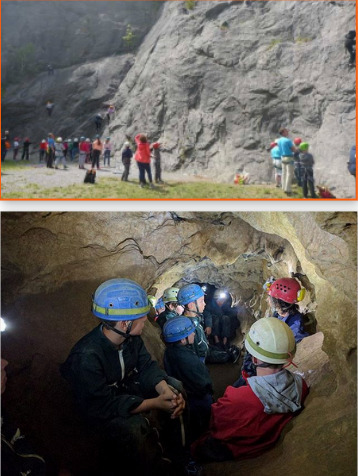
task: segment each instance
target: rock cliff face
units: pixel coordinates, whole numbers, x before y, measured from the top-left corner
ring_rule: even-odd
[[[91,137],[95,132],[93,120],[95,113],[104,111],[103,107],[111,99],[134,62],[133,52],[156,21],[162,7],[161,2],[144,1],[128,2],[84,2],[80,1],[62,2],[18,2],[14,1],[2,5],[2,68],[4,72],[2,79],[5,96],[2,101],[2,111],[3,123],[12,130],[13,135],[29,136],[36,142],[47,136],[49,131],[66,138],[84,134]],[[20,60],[24,60],[24,69],[29,68],[28,62],[32,61],[34,70],[40,73],[31,75],[31,79],[18,83],[14,70],[14,61],[18,71]],[[55,111],[52,117],[48,117],[45,106],[48,99],[55,103]],[[128,25],[132,25],[133,39],[131,44],[123,40]],[[47,66],[50,62],[55,70],[54,76],[47,76]],[[22,59],[21,50],[33,46]]]
[[[317,333],[298,345],[297,365],[312,386],[304,412],[294,420],[288,434],[273,450],[259,458],[245,462],[208,465],[205,469],[207,476],[237,474],[238,470],[256,476],[271,474],[285,476],[288,464],[294,476],[305,474],[327,475],[333,466],[335,475],[353,474],[356,467],[356,334],[357,272],[356,213],[147,213],[2,213],[2,315],[8,319],[9,328],[2,339],[2,355],[10,361],[15,371],[4,396],[5,402],[31,433],[36,435],[41,449],[61,464],[78,470],[76,474],[85,474],[85,468],[95,464],[95,455],[78,422],[71,412],[72,401],[58,374],[58,364],[64,360],[74,343],[99,322],[90,314],[91,295],[100,283],[113,277],[126,277],[136,280],[151,294],[160,296],[165,287],[191,282],[204,282],[228,289],[236,302],[240,301],[247,309],[236,344],[240,344],[251,323],[266,314],[267,306],[262,284],[270,275],[279,277],[298,272],[308,293],[301,305],[317,323]],[[161,362],[164,351],[157,326],[149,319],[145,327],[143,337],[154,358]],[[227,373],[220,371],[223,386],[230,384]]]
[[[132,46],[139,45],[147,33],[158,18],[163,2],[149,1],[122,2],[114,1],[95,1],[87,2],[77,1],[65,2],[52,0],[45,3],[34,1],[15,1],[2,3],[2,66],[4,70],[2,81],[6,83],[9,79],[14,66],[11,62],[23,47],[32,44],[35,49],[29,51],[37,69],[43,68],[45,72],[48,63],[52,63],[55,69],[76,65],[114,55],[122,54],[127,51],[129,46],[123,38],[126,34],[127,26],[131,25],[134,37]]]
[[[148,19],[148,33],[133,57],[125,59],[111,56],[100,79],[105,94],[97,101],[99,83],[77,75],[79,87],[86,89],[86,94],[69,95],[73,90],[73,70],[66,70],[60,79],[40,77],[31,84],[7,88],[3,103],[3,123],[16,130],[22,127],[27,133],[40,138],[36,122],[44,110],[45,97],[54,99],[58,105],[58,121],[53,123],[62,135],[93,133],[93,126],[84,120],[106,101],[115,102],[118,116],[108,130],[120,149],[127,133],[133,135],[139,131],[146,131],[152,140],[160,140],[164,145],[163,161],[165,169],[195,172],[231,182],[237,169],[246,168],[254,182],[271,181],[272,169],[267,150],[269,143],[277,137],[280,126],[288,125],[292,136],[299,136],[308,141],[315,159],[316,183],[337,187],[337,197],[354,197],[354,182],[346,167],[350,147],[355,143],[355,68],[349,69],[343,44],[346,31],[355,28],[355,2],[328,2],[225,2],[199,1],[189,11],[185,2],[166,2],[161,10],[156,9]],[[102,40],[92,56],[86,54],[84,37],[75,37],[73,45],[81,62],[117,53]],[[95,76],[105,60],[89,66]],[[103,30],[109,21],[98,14]],[[113,43],[114,32],[111,26],[108,36]],[[49,125],[44,119],[41,136]],[[96,15],[91,15],[91,21],[97,21]],[[66,65],[75,61],[68,57]]]

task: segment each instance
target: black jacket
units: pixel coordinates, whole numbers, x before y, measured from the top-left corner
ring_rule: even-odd
[[[207,368],[197,355],[191,345],[182,345],[177,342],[166,347],[164,358],[164,365],[166,370],[169,375],[181,381],[189,397],[191,396],[202,397],[207,394],[213,395],[213,389],[211,377]]]
[[[61,366],[61,374],[71,385],[78,408],[83,417],[92,424],[102,424],[108,422],[117,417],[128,418],[132,416],[131,411],[141,404],[144,398],[152,398],[157,396],[155,386],[162,380],[168,381],[167,374],[159,368],[158,363],[152,360],[140,336],[131,337],[124,341],[120,351],[103,335],[101,324],[77,342],[67,359]]]
[[[133,153],[131,149],[128,147],[122,151],[122,163],[125,165],[127,165],[131,163],[131,158],[133,157]]]
[[[180,316],[174,311],[172,311],[166,308],[162,313],[160,313],[156,321],[161,328],[162,329],[167,321],[175,317],[176,317]]]

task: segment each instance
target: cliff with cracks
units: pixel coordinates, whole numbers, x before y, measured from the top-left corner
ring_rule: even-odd
[[[315,159],[316,182],[335,188],[338,198],[354,197],[354,181],[347,171],[347,162],[350,148],[355,142],[355,103],[356,99],[355,68],[348,68],[348,57],[344,49],[344,35],[355,26],[355,3],[348,1],[321,2],[201,1],[190,2],[86,2],[86,12],[74,11],[81,2],[73,2],[70,9],[57,8],[58,20],[51,26],[51,33],[30,27],[28,37],[22,39],[37,45],[41,38],[48,38],[49,46],[42,46],[43,56],[35,61],[52,58],[57,73],[52,77],[43,72],[22,83],[7,82],[2,101],[3,124],[18,135],[29,135],[38,142],[50,130],[63,137],[90,136],[94,134],[93,116],[108,102],[114,103],[117,111],[115,120],[102,133],[111,135],[119,151],[128,133],[132,137],[139,132],[147,132],[151,141],[158,140],[163,143],[163,162],[166,170],[199,174],[231,183],[237,169],[244,169],[251,174],[251,182],[264,183],[271,180],[272,168],[267,148],[282,125],[287,125],[292,136],[298,136],[309,142]],[[5,2],[3,9],[3,56],[7,62],[9,46],[24,21],[19,6],[14,10],[18,2]],[[128,24],[132,25],[135,41],[130,46],[123,40]],[[49,98],[56,103],[55,112],[49,121],[44,105]],[[47,2],[45,10],[49,11],[62,2]],[[6,28],[7,18],[11,18],[11,32]]]
[[[209,476],[237,474],[284,476],[288,471],[294,476],[315,474],[319,476],[356,474],[356,367],[357,245],[355,213],[248,213],[137,212],[133,213],[19,213],[2,213],[2,315],[8,323],[8,329],[2,336],[2,356],[10,361],[8,381],[3,403],[24,432],[32,436],[40,453],[53,463],[53,468],[64,467],[76,474],[99,474],[96,445],[83,428],[74,410],[71,396],[57,369],[75,342],[98,323],[90,311],[91,295],[102,281],[115,277],[128,277],[140,283],[149,293],[159,297],[165,287],[195,282],[206,283],[229,290],[235,302],[246,308],[246,315],[240,318],[241,330],[236,337],[236,344],[240,346],[252,322],[268,314],[266,298],[262,285],[269,276],[281,277],[296,273],[307,290],[306,297],[300,305],[311,324],[313,334],[299,343],[295,360],[298,368],[289,368],[303,375],[311,386],[304,411],[291,422],[275,447],[257,459],[204,465],[204,473]],[[161,363],[164,349],[157,326],[151,318],[145,324],[143,338],[151,355]],[[217,398],[238,374],[242,360],[237,364],[223,364],[217,372],[211,367]]]

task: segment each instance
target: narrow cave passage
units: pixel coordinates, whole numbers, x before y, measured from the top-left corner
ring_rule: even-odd
[[[9,327],[2,335],[2,355],[10,362],[7,388],[2,400],[12,418],[16,420],[24,433],[30,435],[39,453],[47,457],[54,474],[58,467],[66,467],[78,474],[89,474],[97,462],[96,440],[88,435],[75,412],[71,394],[57,371],[73,344],[99,323],[91,313],[91,296],[100,283],[113,277],[125,276],[141,284],[148,293],[159,297],[167,286],[194,283],[208,286],[208,296],[216,290],[227,290],[234,305],[244,308],[234,342],[240,346],[252,322],[265,316],[269,311],[263,284],[272,276],[277,278],[297,274],[307,293],[299,307],[309,316],[307,323],[317,333],[299,343],[296,358],[298,369],[312,386],[305,410],[288,428],[289,435],[284,436],[272,451],[252,460],[207,465],[205,472],[210,476],[241,473],[258,476],[272,474],[283,476],[288,461],[295,461],[301,473],[323,475],[338,462],[343,474],[352,474],[356,458],[355,444],[356,388],[356,214],[352,213],[177,213],[175,221],[170,213],[2,213],[2,314]],[[216,384],[216,396],[220,396],[227,385],[237,378],[241,361],[235,364],[213,365],[209,367]],[[147,320],[142,339],[154,359],[161,363],[164,348],[154,322]],[[337,438],[337,424],[341,429]]]

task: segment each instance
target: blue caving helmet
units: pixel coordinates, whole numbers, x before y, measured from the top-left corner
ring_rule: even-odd
[[[165,342],[170,343],[177,342],[187,337],[195,331],[195,326],[192,320],[183,316],[170,319],[164,324],[163,329],[163,336]]]
[[[151,306],[145,291],[139,284],[131,280],[122,278],[107,280],[98,287],[93,296],[92,303],[92,311],[95,316],[101,319],[111,321],[116,321],[135,320],[147,315]]]
[[[189,284],[184,286],[180,289],[178,293],[177,298],[179,304],[184,306],[189,303],[195,301],[206,294],[204,292],[202,289],[199,285],[195,284]]]
[[[155,305],[155,309],[157,309],[164,308],[165,306],[164,302],[163,301],[162,297],[160,297],[157,301]]]

